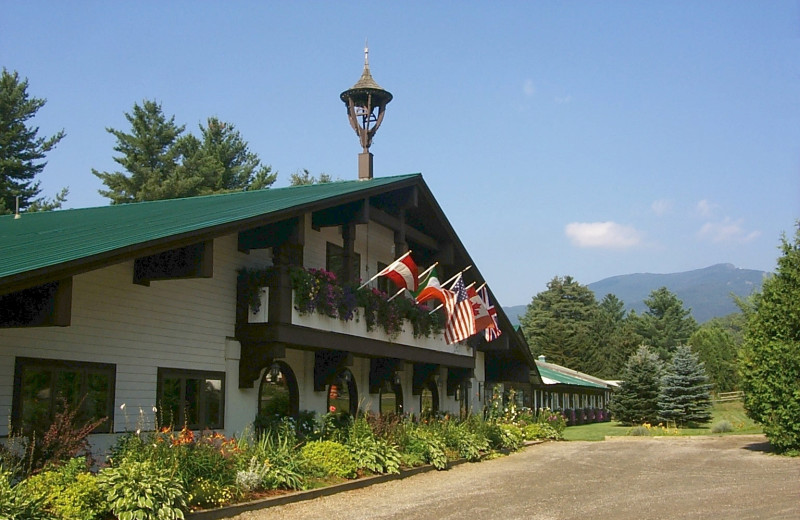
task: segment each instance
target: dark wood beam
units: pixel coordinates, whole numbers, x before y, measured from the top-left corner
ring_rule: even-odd
[[[370,208],[367,198],[346,204],[316,211],[312,213],[312,229],[318,231],[322,228],[350,224],[365,224],[369,222],[370,216]]]
[[[415,228],[404,224],[401,219],[373,206],[370,210],[370,216],[371,220],[394,231],[404,230],[406,239],[416,243],[426,248],[434,251],[439,250],[440,246],[437,240],[429,236]]]
[[[252,343],[242,343],[239,367],[239,388],[253,388],[255,381],[259,378],[261,370],[271,365],[275,358],[285,358],[285,346],[279,343],[264,344]]]
[[[304,242],[302,222],[302,218],[297,217],[245,230],[238,234],[238,247],[239,251],[246,253],[254,249],[263,249],[279,246],[287,242],[302,244]]]
[[[213,278],[213,239],[194,244],[135,259],[134,264],[133,283],[145,286],[149,286],[150,281],[159,280],[185,279],[196,278]]]
[[[51,282],[0,296],[0,328],[59,326],[64,327],[71,325],[72,276],[55,282]]]

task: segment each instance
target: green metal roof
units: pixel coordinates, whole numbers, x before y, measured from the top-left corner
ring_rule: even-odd
[[[546,378],[557,382],[555,384],[563,384],[577,386],[581,386],[606,389],[608,386],[593,382],[570,375],[564,373],[554,369],[542,366],[543,365],[537,361],[537,367],[542,378]]]
[[[380,192],[392,185],[421,179],[421,173],[356,181],[343,181],[283,188],[259,190],[177,199],[48,212],[24,213],[16,220],[13,215],[0,216],[0,281],[10,276],[126,249],[150,242],[232,224],[305,206],[323,205],[327,201],[374,190]]]

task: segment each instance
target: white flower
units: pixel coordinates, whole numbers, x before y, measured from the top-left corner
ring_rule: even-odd
[[[123,403],[120,406],[120,410],[124,410],[126,405],[127,404]]]
[[[153,413],[156,413],[157,411],[157,407],[153,406],[152,409]]]

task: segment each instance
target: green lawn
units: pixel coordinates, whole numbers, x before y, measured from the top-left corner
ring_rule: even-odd
[[[762,433],[761,427],[747,417],[741,402],[716,403],[712,409],[712,421],[701,428],[684,428],[677,430],[677,435],[711,435],[711,428],[720,421],[727,420],[733,427],[733,432],[713,435],[729,435]],[[565,440],[578,440],[591,441],[602,440],[607,436],[623,436],[628,435],[632,428],[627,426],[622,426],[616,422],[608,422],[568,427],[564,433]],[[651,435],[675,435],[673,429],[666,431],[655,426],[650,429]]]

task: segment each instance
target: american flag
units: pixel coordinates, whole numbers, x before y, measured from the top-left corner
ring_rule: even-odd
[[[496,339],[502,334],[497,319],[497,312],[494,306],[490,301],[488,292],[488,288],[485,286],[479,290],[479,295],[488,308],[489,314],[493,321],[494,324],[485,329],[485,338],[488,343]]]
[[[455,295],[455,304],[454,309],[445,327],[445,341],[449,344],[455,343],[466,339],[475,334],[475,321],[471,303],[462,277],[460,275],[457,280],[450,289]]]

